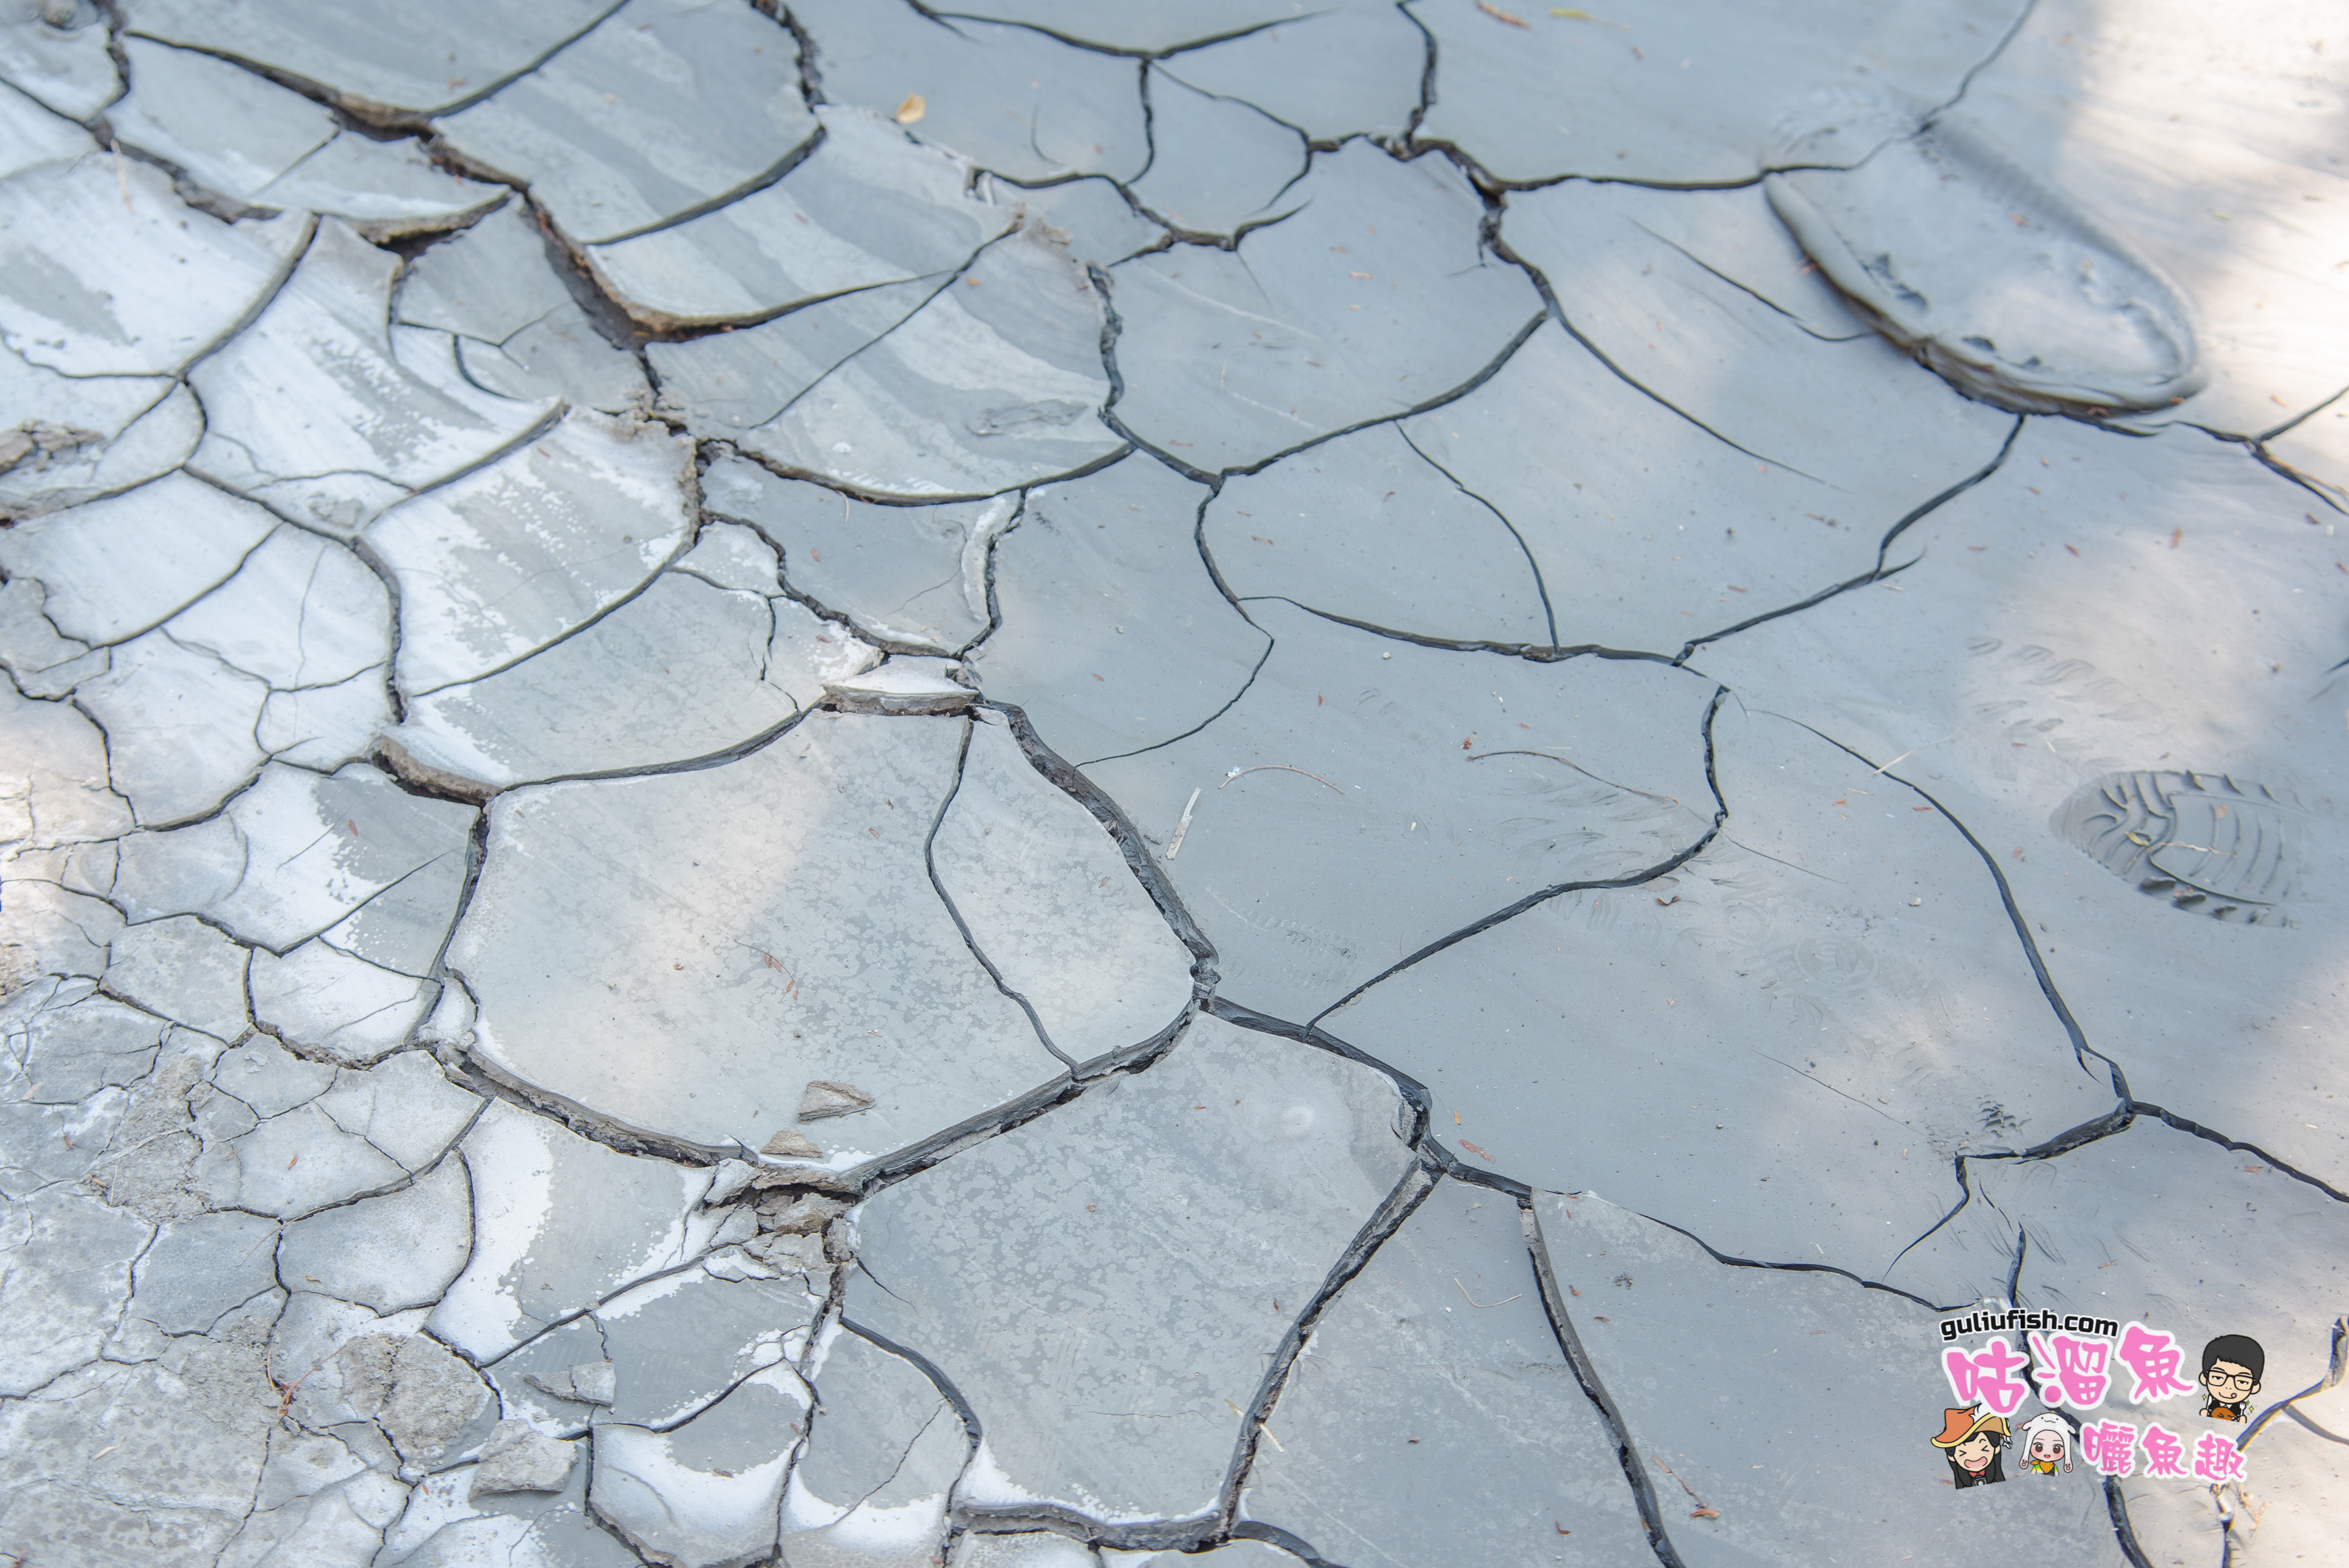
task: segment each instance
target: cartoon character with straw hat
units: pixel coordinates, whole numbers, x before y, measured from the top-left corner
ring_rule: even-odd
[[[2006,1418],[1990,1413],[1978,1407],[1945,1408],[1942,1432],[1930,1439],[1933,1446],[1943,1451],[1950,1464],[1953,1484],[1960,1489],[2006,1481],[2002,1454],[2010,1439],[2010,1429]]]

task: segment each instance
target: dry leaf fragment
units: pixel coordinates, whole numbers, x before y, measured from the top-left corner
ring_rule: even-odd
[[[1477,9],[1501,22],[1521,29],[1530,30],[1529,25],[1519,17],[1501,10],[1487,0],[1476,0]]]
[[[926,113],[926,102],[923,96],[917,93],[909,93],[894,113],[893,118],[899,125],[911,125],[922,119]]]

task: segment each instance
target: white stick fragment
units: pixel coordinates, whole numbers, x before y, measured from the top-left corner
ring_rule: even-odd
[[[1169,861],[1175,857],[1192,820],[1194,810],[1202,792],[1201,789],[1195,787],[1191,793],[1163,857]]]

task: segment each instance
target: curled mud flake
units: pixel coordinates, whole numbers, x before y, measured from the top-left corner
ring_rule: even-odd
[[[2108,774],[2084,786],[2057,810],[2052,823],[2060,835],[2147,895],[2168,898],[2174,907],[2246,924],[2291,924],[2282,905],[2292,891],[2309,814],[2293,797],[2220,774],[2162,770]]]
[[[853,1085],[837,1081],[818,1079],[808,1083],[796,1114],[796,1119],[802,1123],[853,1114],[872,1108],[874,1098]]]
[[[823,1158],[820,1150],[803,1135],[792,1129],[782,1129],[773,1134],[761,1148],[761,1153],[770,1156],[815,1160]]]
[[[1884,334],[1970,397],[2017,412],[2098,412],[2171,407],[2202,387],[2191,304],[2155,263],[2070,200],[2025,174],[1985,133],[1955,119],[1906,119],[1904,106],[1854,95],[1836,95],[1811,114],[1783,124],[1774,162],[1809,165],[1770,176],[1764,183],[1773,208],[1824,273]]]

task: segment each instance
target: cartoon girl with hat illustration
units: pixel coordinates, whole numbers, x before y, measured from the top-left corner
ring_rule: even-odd
[[[2071,1429],[2060,1416],[2051,1411],[2040,1414],[2024,1424],[2021,1434],[2024,1448],[2023,1458],[2023,1472],[2047,1475],[2071,1471],[2072,1464],[2070,1450]]]
[[[2011,1437],[2007,1418],[1974,1408],[1945,1408],[1942,1432],[1929,1440],[1943,1452],[1950,1464],[1953,1484],[1961,1489],[2005,1481],[2002,1454]]]

